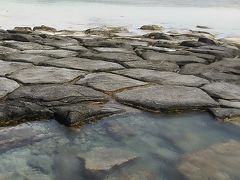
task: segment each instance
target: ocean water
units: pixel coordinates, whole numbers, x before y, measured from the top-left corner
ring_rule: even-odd
[[[208,146],[233,140],[240,140],[240,127],[229,124],[225,124],[215,120],[209,113],[201,112],[197,112],[184,114],[164,115],[140,112],[136,113],[127,114],[106,118],[94,124],[86,125],[79,129],[72,129],[64,127],[53,120],[38,122],[27,123],[14,127],[0,129],[0,179],[23,180],[55,180],[64,180],[68,179],[75,180],[92,180],[111,179],[120,180],[124,179],[153,180],[184,180],[184,177],[178,172],[176,168],[178,160],[182,155],[208,148]],[[107,151],[106,149],[117,149],[114,156],[118,157],[118,150],[123,150],[136,155],[137,159],[105,171],[96,171],[87,169],[84,159],[78,157],[82,154],[94,151],[100,148]],[[100,155],[96,152],[93,157],[93,164],[99,162]],[[240,165],[237,165],[229,171],[230,174],[239,171]],[[108,156],[101,161],[109,160]],[[240,158],[232,156],[233,159]]]
[[[157,24],[165,26],[168,29],[179,29],[183,30],[190,29],[194,29],[198,25],[208,26],[213,29],[209,30],[223,36],[236,36],[240,35],[240,26],[239,22],[240,16],[240,0],[6,0],[0,0],[0,28],[8,29],[17,26],[32,26],[44,24],[61,29],[82,30],[91,27],[101,26],[105,25],[110,26],[126,26],[133,31],[144,24]]]

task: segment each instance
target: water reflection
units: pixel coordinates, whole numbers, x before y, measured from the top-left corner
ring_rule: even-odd
[[[203,149],[210,145],[232,140],[230,139],[240,140],[240,132],[238,127],[228,124],[223,124],[214,120],[208,113],[197,113],[173,115],[166,115],[166,116],[148,113],[136,113],[116,117],[108,118],[92,125],[87,125],[79,129],[68,129],[58,124],[54,121],[36,122],[28,124],[24,124],[10,129],[7,128],[0,130],[0,141],[1,145],[0,162],[0,178],[13,179],[53,179],[62,180],[69,179],[73,180],[78,179],[87,179],[91,180],[96,179],[140,179],[169,179],[174,180],[185,179],[176,169],[176,162],[181,155]],[[100,154],[103,152],[108,152],[106,157]],[[112,166],[117,163],[119,166]],[[118,156],[118,160],[114,159]],[[102,166],[97,165],[102,163]]]

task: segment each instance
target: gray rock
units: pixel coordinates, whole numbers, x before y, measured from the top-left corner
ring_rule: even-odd
[[[180,43],[180,46],[193,47],[199,47],[207,45],[206,44],[202,42],[194,41],[184,41]]]
[[[176,72],[180,71],[180,70],[179,66],[175,63],[166,61],[148,61],[140,60],[142,61],[137,61],[123,62],[124,65],[130,68],[137,68],[148,69],[161,71],[165,71]]]
[[[33,63],[34,65],[38,65],[41,62],[48,61],[46,60],[55,59],[47,56],[36,55],[32,54],[16,53],[11,53],[13,54],[8,54],[4,56],[4,59],[8,61],[20,62],[24,62]]]
[[[183,75],[172,72],[159,71],[144,69],[126,69],[122,70],[114,71],[115,73],[123,75],[131,78],[138,79],[144,81],[157,83],[162,84],[176,85],[191,86],[198,87],[208,83],[209,81],[205,79],[201,78],[191,75]]]
[[[30,42],[24,42],[16,41],[10,40],[12,41],[4,41],[0,44],[3,46],[4,46],[20,50],[49,50],[54,49],[53,47],[39,44],[38,43]]]
[[[240,150],[239,152],[240,145],[239,141],[232,140],[227,142],[213,145],[203,150],[190,154],[183,155],[181,159],[180,163],[177,168],[187,179],[196,180],[208,179],[217,180],[232,180],[240,177],[240,173],[238,168],[237,168],[240,163]]]
[[[160,85],[158,86],[140,87],[118,93],[116,95],[117,100],[123,103],[132,105],[133,106],[146,108],[152,110],[160,111],[161,110],[187,109],[192,109],[209,107],[219,105],[213,99],[200,89],[191,87],[175,86],[166,85],[162,86]]]
[[[56,59],[42,62],[41,65],[53,66],[60,67],[75,69],[90,71],[105,71],[114,70],[123,69],[124,67],[118,64],[112,62],[108,62],[100,60],[92,60],[83,58],[69,57],[71,58]]]
[[[11,62],[7,62],[0,60],[0,70],[1,68],[0,75],[3,76],[8,75],[14,72],[22,69],[27,68],[32,66],[32,64],[28,63],[23,63]]]
[[[202,87],[201,88],[211,95],[213,97],[220,98],[228,100],[240,100],[240,86],[237,85],[224,82],[214,82],[216,83],[207,84]]]
[[[65,69],[65,68],[45,67],[39,66],[35,66],[33,67],[21,70],[12,74],[11,75],[10,77],[19,81],[25,84],[46,83],[61,83],[68,82],[78,77],[85,75],[84,71]]]
[[[234,82],[240,82],[240,75],[228,74],[229,73],[215,72],[209,72],[211,71],[203,73],[202,72],[202,76],[207,79],[214,81],[219,81]]]
[[[21,122],[27,121],[42,120],[50,119],[53,117],[53,113],[49,109],[39,105],[35,104],[35,103],[20,101],[14,99],[13,101],[10,101],[3,103],[0,104],[0,125],[3,126],[11,125],[15,125]]]
[[[19,87],[20,85],[16,82],[12,80],[2,77],[0,77],[0,98],[6,97],[5,96],[13,91]]]
[[[123,113],[125,110],[121,108],[111,107],[112,106],[108,107],[104,105],[106,104],[80,103],[82,104],[74,104],[66,106],[60,106],[52,108],[54,112],[55,118],[57,121],[67,126],[81,126],[88,123],[93,122],[101,118],[109,116],[118,113]]]
[[[57,36],[50,36],[44,35],[48,37],[46,39],[45,37],[42,41],[43,44],[59,48],[70,48],[74,46],[80,46],[80,44],[78,40],[67,37],[59,36],[55,37]]]
[[[98,40],[100,39],[92,39],[90,40],[84,41],[82,42],[85,47],[101,47],[116,48],[122,48],[127,47],[125,48],[130,48],[132,47],[123,42],[118,40],[114,40],[102,39]]]
[[[87,170],[96,171],[101,171],[105,170],[105,171],[109,170],[115,166],[119,166],[120,165],[136,158],[137,157],[135,153],[117,148],[105,148],[97,147],[99,148],[95,148],[88,152],[78,154],[78,157],[85,160],[85,167]]]
[[[198,42],[207,44],[208,45],[215,45],[216,47],[217,43],[215,41],[209,38],[204,37],[200,37],[198,40]]]
[[[189,55],[176,55],[164,53],[160,53],[155,51],[149,51],[151,50],[144,52],[142,55],[143,58],[147,60],[156,61],[165,61],[174,62],[180,65],[186,64],[189,63],[204,63],[208,62],[206,60],[195,56]]]
[[[56,32],[57,30],[55,28],[43,25],[39,26],[35,26],[33,29],[33,31],[43,31],[52,32]]]
[[[13,53],[20,52],[17,50],[12,48],[1,46],[1,43],[0,45],[0,56]]]
[[[219,99],[218,101],[221,106],[235,108],[239,108],[240,110],[240,101],[230,101],[222,99]]]
[[[66,50],[26,50],[21,52],[26,53],[39,55],[46,56],[48,56],[56,58],[60,58],[71,57],[77,56],[78,54],[77,52]]]
[[[84,53],[88,51],[88,49],[80,45],[71,45],[73,46],[69,46],[61,47],[61,49],[67,50],[81,52],[79,53]]]
[[[109,27],[105,26],[103,27],[91,28],[86,30],[85,32],[86,34],[97,35],[109,36],[113,33],[128,32],[128,30],[124,27]]]
[[[86,53],[81,56],[86,58],[93,59],[100,59],[113,62],[122,62],[133,61],[137,61],[144,60],[135,54],[131,53]]]
[[[160,26],[158,25],[144,25],[139,28],[142,30],[147,30],[154,31],[158,31],[164,29]]]
[[[25,86],[21,87],[13,92],[8,97],[10,100],[23,99],[41,103],[48,106],[60,105],[71,104],[88,101],[107,101],[108,97],[104,94],[100,92],[87,87],[76,85],[68,85],[70,84],[58,85],[54,84],[52,85],[48,84],[50,85],[35,85]]]
[[[231,124],[239,125],[240,127],[240,109],[232,108],[210,108],[209,110],[211,111],[214,116],[218,118],[218,119],[228,123],[233,123]]]
[[[87,75],[82,79],[81,79],[76,83],[79,84],[86,85],[94,88],[95,89],[99,89],[99,90],[111,92],[126,88],[138,86],[145,85],[146,83],[136,80],[128,78],[122,76],[109,73],[104,73],[95,73]]]
[[[144,38],[156,39],[171,40],[173,39],[171,36],[164,33],[156,32],[152,32],[154,33],[150,33],[142,36],[146,37]]]
[[[130,50],[122,48],[116,48],[102,47],[94,47],[96,48],[92,48],[99,53],[135,53],[131,50]]]

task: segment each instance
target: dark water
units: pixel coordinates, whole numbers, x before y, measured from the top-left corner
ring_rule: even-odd
[[[17,127],[9,128],[4,128],[0,130],[0,141],[1,145],[0,152],[0,179],[17,179],[51,180],[49,179],[64,180],[68,179],[75,180],[83,179],[86,180],[113,179],[117,180],[126,177],[134,179],[180,180],[185,178],[176,170],[176,162],[181,155],[206,148],[210,145],[225,142],[233,139],[240,140],[240,128],[229,124],[224,124],[214,120],[210,114],[206,113],[195,113],[172,115],[161,115],[149,113],[135,113],[105,119],[95,124],[85,126],[80,129],[70,129],[60,125],[54,121],[35,122],[27,124],[23,124]],[[137,158],[123,165],[115,167],[107,171],[91,171],[85,168],[84,161],[78,157],[78,154],[90,152],[97,148],[123,150],[135,154]],[[240,167],[236,167],[236,172]]]

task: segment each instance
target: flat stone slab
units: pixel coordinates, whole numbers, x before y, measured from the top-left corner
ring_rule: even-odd
[[[220,98],[228,100],[240,100],[240,86],[238,85],[228,83],[224,82],[217,82],[209,84],[203,86],[202,89],[209,93],[212,96],[218,98]]]
[[[22,69],[27,68],[32,66],[32,64],[28,63],[22,63],[12,62],[8,62],[0,60],[0,75],[3,76],[8,75],[14,72]]]
[[[231,141],[223,143],[213,145],[208,148],[191,154],[187,154],[182,157],[179,166],[178,164],[178,169],[187,179],[196,180],[209,179],[224,180],[228,180],[235,179],[240,177],[240,172],[238,168],[237,168],[240,163],[240,152],[239,150],[240,146],[240,142],[232,140]]]
[[[77,103],[87,101],[105,101],[108,99],[106,95],[105,94],[87,87],[77,85],[63,84],[65,85],[55,84],[49,84],[47,85],[35,85],[25,86],[21,87],[9,95],[8,98],[11,100],[22,99],[31,100],[35,102],[45,103],[44,104],[44,105],[55,106],[53,105]]]
[[[92,60],[84,58],[69,57],[71,58],[56,59],[42,62],[41,64],[44,65],[60,67],[76,69],[90,71],[106,71],[113,70],[124,69],[124,67],[118,64],[112,62],[108,62],[100,60]]]
[[[14,53],[19,52],[18,50],[12,48],[6,47],[0,45],[0,55],[2,55]]]
[[[61,83],[68,82],[78,77],[85,75],[85,72],[77,70],[72,70],[63,68],[47,67],[39,66],[35,66],[33,67],[21,70],[12,74],[10,77],[19,81],[25,84],[53,83]]]
[[[105,171],[109,170],[115,166],[119,166],[120,165],[136,158],[138,157],[133,153],[129,151],[118,149],[120,148],[94,148],[94,149],[88,152],[84,153],[80,153],[79,152],[78,157],[85,160],[85,168],[92,171],[101,171],[105,170]]]
[[[133,68],[152,69],[151,70],[165,71],[176,72],[180,71],[180,69],[178,65],[176,63],[164,61],[148,61],[142,60],[140,61],[136,61],[124,62],[123,64],[128,67]]]
[[[92,74],[87,75],[82,79],[81,79],[76,83],[79,84],[86,85],[94,88],[95,89],[99,89],[99,90],[111,92],[126,88],[144,85],[148,83],[146,83],[125,77],[122,76],[109,73],[94,73]]]
[[[238,108],[240,109],[240,101],[230,101],[222,99],[220,99],[218,100],[220,105],[225,107]]]
[[[213,99],[200,89],[192,87],[177,86],[165,85],[157,85],[159,86],[139,87],[135,88],[131,90],[127,90],[116,94],[117,100],[123,103],[138,107],[148,108],[147,109],[160,111],[161,110],[184,109],[204,108],[219,105]]]
[[[203,64],[207,62],[207,60],[194,56],[190,55],[176,55],[164,53],[160,53],[155,51],[152,51],[148,50],[142,54],[142,57],[147,60],[156,61],[165,61],[174,62],[180,65],[183,65],[189,63],[203,63]]]
[[[57,49],[59,50],[29,50],[21,51],[24,53],[35,54],[37,55],[48,56],[56,58],[62,58],[69,57],[73,57],[78,55],[78,52],[73,51],[63,50]]]
[[[198,87],[208,83],[209,81],[205,79],[201,78],[191,75],[183,75],[172,72],[159,71],[144,69],[126,69],[122,70],[114,71],[114,73],[115,73],[129,77],[136,79],[138,79],[144,81],[157,83],[162,84],[178,85],[189,86]]]
[[[85,53],[87,54],[83,54],[82,57],[85,57],[91,59],[100,59],[108,61],[116,62],[120,62],[135,61],[139,61],[144,60],[135,54],[131,53]]]
[[[4,59],[8,61],[23,62],[34,63],[32,64],[37,65],[41,62],[43,62],[48,60],[55,59],[47,56],[37,55],[32,54],[16,53],[12,53],[14,54],[9,54],[4,56]]]
[[[107,53],[105,52],[112,53],[134,53],[134,51],[122,48],[118,48],[106,47],[97,47],[92,49],[94,49],[94,50],[100,53]]]
[[[4,47],[5,46],[15,49],[22,50],[47,50],[54,49],[54,47],[49,46],[45,45],[37,44],[39,43],[29,42],[24,42],[16,41],[10,40],[12,41],[4,41],[1,43]]]
[[[0,98],[6,97],[5,96],[13,91],[19,87],[20,85],[16,82],[12,80],[2,77],[0,77]]]

